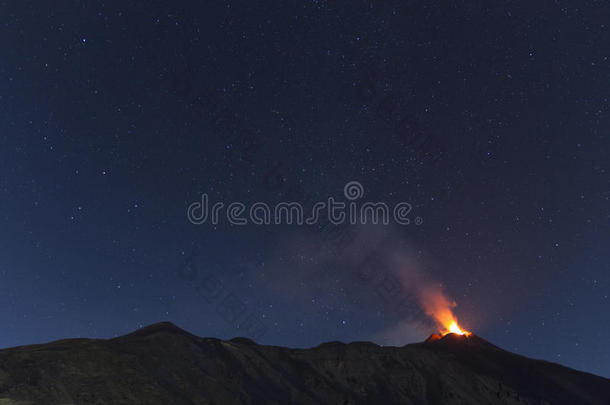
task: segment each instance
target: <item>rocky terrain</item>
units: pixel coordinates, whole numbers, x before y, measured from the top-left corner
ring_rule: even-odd
[[[503,350],[476,336],[451,335],[401,347],[383,347],[367,342],[344,343],[330,342],[308,350],[259,345],[243,337],[227,341],[195,336],[169,323],[159,323],[115,339],[69,339],[42,345],[23,346],[0,351],[0,405],[51,404],[140,404],[144,405],[241,404],[579,404],[610,404],[610,380],[543,361],[529,359]]]

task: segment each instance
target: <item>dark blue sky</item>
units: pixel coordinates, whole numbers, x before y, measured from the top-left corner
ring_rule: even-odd
[[[374,2],[255,2],[63,1],[48,3],[22,1],[0,3],[0,293],[1,347],[79,336],[112,337],[166,319],[201,336],[250,336],[262,343],[307,347],[329,340],[373,340],[382,344],[411,343],[435,331],[411,296],[419,285],[403,285],[397,296],[387,279],[410,269],[430,280],[459,304],[455,311],[466,327],[503,348],[610,377],[610,353],[606,344],[610,329],[610,167],[610,71],[609,4],[595,1],[519,2]],[[374,228],[345,226],[190,224],[186,208],[205,192],[213,201],[274,204],[292,200],[309,207],[330,197],[342,198],[345,183],[357,180],[365,189],[364,201],[409,202],[423,224]],[[362,277],[363,259],[375,256],[375,277]],[[407,265],[389,264],[398,255]]]

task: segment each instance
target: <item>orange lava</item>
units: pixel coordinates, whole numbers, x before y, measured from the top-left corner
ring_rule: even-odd
[[[455,334],[467,336],[467,337],[471,335],[472,333],[463,329],[459,327],[456,321],[454,321],[448,326],[448,331],[444,332],[443,331],[443,336],[449,333],[453,333]]]
[[[452,333],[466,336],[470,336],[472,333],[460,327],[456,317],[453,313],[452,309],[456,306],[455,302],[448,299],[443,293],[439,287],[425,289],[420,292],[420,298],[426,314],[434,319],[437,325],[439,331],[442,336]]]

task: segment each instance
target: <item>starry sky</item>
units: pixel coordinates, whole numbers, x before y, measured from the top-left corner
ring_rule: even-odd
[[[269,3],[248,1],[35,1],[0,2],[0,347],[6,347],[72,337],[113,337],[156,322],[168,320],[196,334],[224,338],[246,335],[261,343],[307,348],[329,340],[371,340],[381,344],[400,345],[423,340],[436,330],[410,295],[419,285],[404,286],[403,271],[419,274],[455,301],[460,324],[502,348],[610,377],[610,249],[610,45],[607,1],[516,2],[512,1],[290,1]],[[214,224],[193,225],[186,216],[188,206],[206,193],[212,201],[274,204],[292,200],[308,206],[331,197],[340,199],[349,180],[363,184],[364,200],[411,204],[420,224],[378,226]]]

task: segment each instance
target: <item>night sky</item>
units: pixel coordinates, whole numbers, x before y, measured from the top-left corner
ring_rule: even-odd
[[[0,347],[7,347],[71,337],[113,337],[165,319],[198,335],[225,338],[248,336],[263,344],[306,347],[332,340],[371,340],[380,344],[400,345],[423,340],[436,329],[413,297],[423,284],[437,286],[455,303],[461,326],[508,350],[610,377],[610,135],[610,3],[603,1],[484,2],[466,1],[289,1],[268,3],[252,1],[21,1],[0,2]],[[365,195],[359,200],[412,205],[411,224],[361,225],[309,224],[234,225],[226,221],[196,225],[187,219],[187,208],[206,194],[211,202],[267,203],[298,202],[307,208],[330,197],[345,201],[344,186],[352,180],[361,183]]]

